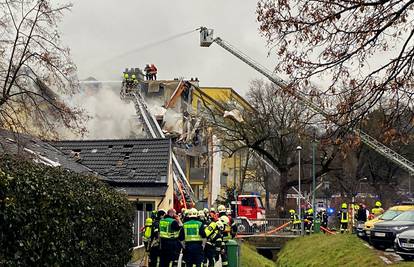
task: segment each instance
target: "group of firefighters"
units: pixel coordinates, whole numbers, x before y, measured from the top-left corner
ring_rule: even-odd
[[[143,240],[147,251],[149,255],[149,266],[177,266],[180,255],[182,252],[182,266],[214,266],[215,262],[221,258],[222,266],[228,266],[226,242],[234,238],[237,232],[237,226],[224,205],[219,205],[216,212],[215,208],[200,210],[194,208],[188,209],[183,209],[179,215],[174,209],[153,211],[151,217],[146,219],[145,223]]]
[[[365,204],[361,203],[357,204],[352,204],[351,208],[352,208],[355,221],[364,222],[380,215],[385,212],[380,201],[375,201],[375,206],[370,213]],[[347,203],[342,203],[341,208],[338,212],[337,215],[339,222],[339,229],[341,233],[348,232],[348,225],[351,219],[350,213],[351,214]],[[312,208],[310,208],[305,210],[303,218],[304,227],[308,235],[311,232],[314,225],[314,212]],[[328,219],[329,215],[326,209],[322,209],[316,214],[316,218],[319,221],[323,231],[328,228]],[[299,230],[301,226],[301,221],[298,215],[295,210],[291,209],[290,211],[290,216],[291,224],[293,225],[292,229]]]
[[[137,88],[138,82],[137,78],[135,74],[132,74],[131,77],[128,73],[124,73],[123,78],[123,80],[122,85],[127,89]]]
[[[138,80],[135,73],[130,74],[126,72],[124,72],[123,77],[123,81],[122,83],[127,89],[134,88],[138,85]],[[157,73],[158,71],[155,65],[153,64],[147,64],[144,70],[145,72],[146,81],[147,80],[156,80],[157,78]]]
[[[145,68],[144,68],[146,80],[156,80],[157,78],[157,69],[155,65],[153,64],[147,64]]]

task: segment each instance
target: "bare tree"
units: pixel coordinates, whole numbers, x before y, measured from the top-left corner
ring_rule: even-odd
[[[53,4],[49,1],[43,0],[0,0],[0,123],[0,127],[11,129],[15,131],[27,132],[44,137],[57,137],[63,127],[79,134],[86,132],[82,122],[85,118],[81,110],[71,106],[62,100],[69,97],[77,92],[78,86],[75,73],[76,69],[69,55],[69,49],[61,45],[57,24],[63,13],[72,6],[68,4]]]
[[[374,192],[383,200],[387,199],[393,201],[401,197],[396,194],[401,188],[401,183],[405,178],[406,173],[402,170],[394,163],[389,161],[385,158],[363,145],[353,136],[349,136],[346,142],[342,146],[344,150],[335,160],[331,166],[336,166],[337,171],[333,172],[332,175],[339,186],[339,190],[350,197],[358,192],[362,178],[366,177]],[[394,124],[389,127],[390,130],[384,132],[382,127],[378,127],[386,122],[386,110],[379,108],[367,115],[362,123],[363,130],[382,142],[385,143],[396,152],[409,158],[413,156],[413,144],[411,140],[403,136],[394,139],[393,136],[396,136],[403,126]],[[407,115],[400,116],[406,120],[407,120]]]
[[[295,101],[293,97],[287,96],[281,91],[276,89],[274,85],[270,83],[266,83],[262,80],[255,80],[251,84],[247,97],[248,102],[252,105],[252,109],[245,108],[241,113],[243,120],[231,119],[223,119],[223,110],[233,110],[237,107],[227,103],[222,103],[222,110],[218,111],[210,109],[207,118],[210,118],[209,124],[217,130],[215,132],[222,141],[221,147],[231,155],[242,149],[248,148],[261,156],[280,173],[278,188],[278,195],[277,206],[284,206],[287,192],[290,187],[297,184],[297,178],[289,179],[289,174],[298,163],[296,148],[299,144],[305,147],[304,153],[310,154],[309,146],[304,145],[310,143],[311,138],[309,135],[314,123],[316,123],[314,115],[307,111],[306,107]],[[329,170],[329,165],[335,154],[331,151],[325,151],[328,155],[319,161],[318,177]],[[308,157],[303,163],[308,164],[312,162]],[[305,183],[311,181],[310,176],[303,180]]]
[[[310,82],[317,80],[326,85],[318,93],[323,94],[332,112],[332,119],[341,125],[354,126],[361,121],[367,112],[380,104],[387,109],[387,127],[400,120],[402,114],[409,114],[413,117],[412,99],[413,93],[414,23],[412,19],[413,13],[414,1],[410,0],[352,1],[346,0],[331,1],[327,0],[262,0],[258,2],[257,11],[261,32],[267,39],[272,51],[276,52],[279,58],[279,62],[276,67],[277,72],[287,74],[298,91],[309,87]],[[412,121],[405,121],[408,128],[412,128]]]

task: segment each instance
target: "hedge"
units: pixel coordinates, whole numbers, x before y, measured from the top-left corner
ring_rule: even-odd
[[[49,167],[26,160],[7,155],[1,155],[0,163],[0,266],[122,266],[129,261],[131,253],[130,249],[132,240],[131,225],[133,218],[133,208],[126,198],[96,178],[79,175],[60,168]]]

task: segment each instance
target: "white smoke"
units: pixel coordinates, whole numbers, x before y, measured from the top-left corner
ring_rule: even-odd
[[[121,85],[110,85],[106,84],[102,85],[82,85],[82,93],[76,96],[71,101],[77,106],[86,110],[87,114],[92,118],[86,124],[88,132],[83,139],[113,139],[136,138],[141,138],[145,137],[142,127],[137,118],[135,109],[132,102],[127,103],[120,99],[119,92]],[[71,138],[71,136],[65,136],[65,138]]]

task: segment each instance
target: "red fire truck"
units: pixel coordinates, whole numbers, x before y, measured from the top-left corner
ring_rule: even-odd
[[[260,195],[250,194],[246,194],[244,195],[238,195],[237,200],[236,215],[239,227],[238,228],[238,233],[251,233],[256,232],[257,229],[262,226],[266,223],[265,218],[265,209],[262,202]]]

